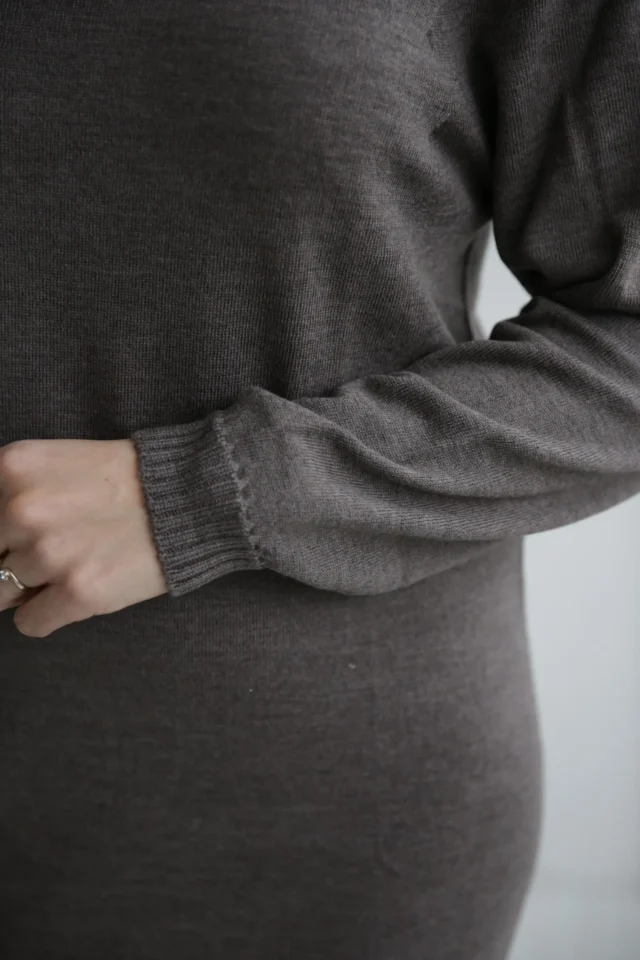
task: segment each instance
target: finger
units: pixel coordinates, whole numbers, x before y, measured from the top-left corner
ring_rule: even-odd
[[[20,576],[12,565],[11,554],[7,554],[0,562],[0,568],[3,572],[0,575],[0,611],[13,606],[24,598],[25,590],[19,588],[12,579],[8,571],[10,571],[21,580]]]
[[[5,603],[4,599],[0,605],[0,613],[4,610],[11,610],[15,607],[18,607],[25,602],[30,591],[25,590],[22,595],[6,602]]]
[[[38,588],[24,590],[19,597],[15,597],[12,601],[0,604],[0,612],[4,610],[15,608],[23,604],[37,592],[39,588]]]
[[[6,498],[0,493],[0,559],[9,549],[9,536],[8,525],[6,521],[5,514],[7,502]]]
[[[61,553],[56,544],[41,540],[23,547],[12,549],[0,563],[0,567],[8,567],[21,582],[31,589],[62,579],[61,573],[63,566],[60,560]]]
[[[54,631],[68,624],[85,619],[93,615],[72,596],[65,584],[52,584],[44,587],[34,596],[25,600],[19,607],[14,617],[14,623],[17,629],[26,636],[37,638],[44,638]]]
[[[14,588],[12,590],[8,589],[3,582],[0,586],[0,611],[5,610],[18,605],[24,602],[26,591],[19,591]]]
[[[0,553],[5,553],[11,549],[21,548],[29,544],[34,539],[34,530],[31,520],[25,524],[21,514],[24,509],[25,497],[15,498],[8,500],[0,500]],[[29,507],[30,513],[33,508],[33,501],[29,500]],[[16,502],[18,515],[16,518]]]

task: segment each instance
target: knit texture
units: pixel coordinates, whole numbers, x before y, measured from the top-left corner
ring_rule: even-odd
[[[227,573],[263,566],[321,589],[359,595],[394,590],[470,557],[487,542],[558,527],[606,509],[640,490],[640,188],[637,153],[640,108],[638,0],[583,0],[578,18],[571,0],[408,2],[389,9],[387,4],[224,6],[166,2],[137,4],[126,16],[53,4],[36,36],[21,3],[3,3],[2,272],[4,441],[27,436],[134,437],[158,549],[174,596]],[[488,341],[470,341],[461,292],[464,264],[475,234],[492,217],[498,250],[533,298],[519,316],[497,323]]]
[[[176,960],[505,960],[533,867],[539,824],[540,772],[522,593],[522,539],[600,512],[640,492],[640,13],[638,0],[3,0],[0,4],[0,444],[27,438],[133,439],[156,548],[170,593],[26,642],[6,611],[0,617],[0,886],[3,890],[0,953],[5,960]],[[531,296],[521,313],[496,324],[488,339],[473,339],[464,276],[491,221],[500,255]]]
[[[414,4],[391,13],[383,31],[379,12],[347,7],[369,32],[355,52],[347,88],[332,71],[328,16],[309,13],[277,75],[274,65],[276,36],[269,7],[254,80],[244,81],[240,127],[253,133],[247,141],[231,126],[215,146],[219,169],[240,163],[248,180],[247,191],[225,206],[214,177],[215,215],[226,253],[214,249],[212,311],[224,326],[211,374],[221,407],[187,430],[152,419],[135,433],[151,517],[172,593],[178,595],[226,572],[261,565],[321,589],[364,595],[398,589],[472,556],[487,542],[559,527],[603,510],[640,491],[640,177],[637,172],[640,119],[640,8],[636,0],[581,3],[579,19],[573,3],[445,3],[429,23],[417,17]],[[461,309],[447,294],[479,226],[491,215],[501,256],[533,297],[519,316],[497,323],[488,342],[460,342],[447,324]],[[240,359],[244,367],[229,404],[222,391]],[[193,249],[192,223],[188,235],[175,234],[174,243]],[[172,364],[166,372],[175,392],[180,377]],[[178,361],[192,367],[194,354],[181,349]],[[240,269],[251,275],[244,283],[233,278]],[[177,405],[173,416],[188,416],[188,407]],[[282,84],[291,93],[275,103]]]

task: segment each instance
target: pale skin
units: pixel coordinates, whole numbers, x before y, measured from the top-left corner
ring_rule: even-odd
[[[40,639],[73,622],[114,612],[168,592],[155,547],[138,470],[137,454],[132,440],[22,440],[0,447],[0,567],[8,567],[28,589],[22,592],[10,582],[0,582],[0,610],[18,606],[13,620],[23,635]]]

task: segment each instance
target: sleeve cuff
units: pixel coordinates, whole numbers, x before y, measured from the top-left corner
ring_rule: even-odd
[[[156,546],[170,596],[180,596],[228,573],[264,568],[256,532],[247,480],[237,463],[225,429],[222,412],[218,411],[202,420],[186,424],[140,429],[131,435],[138,454],[140,476]]]

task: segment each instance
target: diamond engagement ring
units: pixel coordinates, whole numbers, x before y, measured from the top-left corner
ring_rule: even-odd
[[[3,566],[0,570],[0,582],[4,581],[8,582],[12,582],[17,588],[21,590],[25,590],[26,586],[22,583],[10,569]]]

